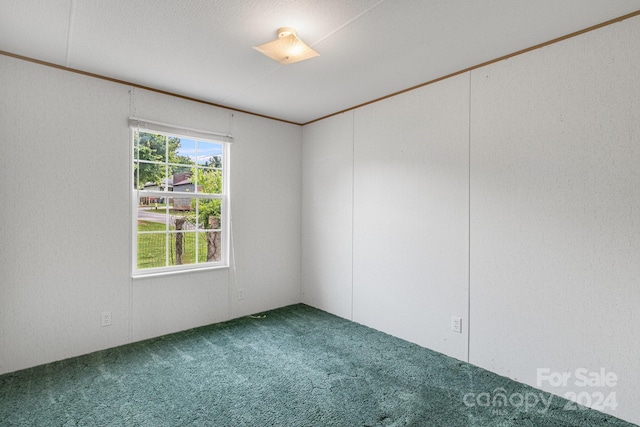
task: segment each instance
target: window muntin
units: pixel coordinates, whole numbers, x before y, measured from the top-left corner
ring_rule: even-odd
[[[228,169],[227,160],[228,142],[181,136],[176,134],[132,127],[133,155],[134,227],[133,276],[203,268],[227,266]]]

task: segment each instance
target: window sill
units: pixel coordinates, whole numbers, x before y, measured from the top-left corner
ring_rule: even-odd
[[[191,268],[182,268],[173,270],[169,270],[148,272],[140,271],[132,273],[131,277],[135,280],[140,279],[150,278],[164,276],[182,274],[199,272],[215,270],[228,269],[230,265],[226,264],[221,265],[209,266],[204,267],[199,266]]]

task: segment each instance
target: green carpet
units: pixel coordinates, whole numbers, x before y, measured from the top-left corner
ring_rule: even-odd
[[[0,376],[0,426],[395,426],[632,426],[625,422],[592,410],[563,411],[566,401],[481,369],[310,307],[300,304],[249,317],[190,330]],[[476,396],[489,393],[493,397],[503,391],[512,401],[505,406],[479,404]],[[532,398],[541,395],[552,404],[547,408],[540,401],[534,406]],[[519,397],[530,401],[528,406]]]

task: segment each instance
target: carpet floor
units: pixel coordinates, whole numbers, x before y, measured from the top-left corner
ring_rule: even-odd
[[[633,426],[623,421],[589,409],[565,410],[567,401],[446,356],[302,304],[298,304],[252,316],[190,330],[11,373],[0,376],[0,426],[391,426],[585,426]]]

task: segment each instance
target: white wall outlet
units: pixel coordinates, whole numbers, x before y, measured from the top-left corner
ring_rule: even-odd
[[[101,313],[101,326],[110,326],[112,322],[111,321],[111,313],[110,311],[106,311]]]
[[[462,319],[459,317],[453,316],[451,319],[451,328],[454,332],[461,333],[462,333]]]
[[[244,291],[244,289],[238,289],[237,293],[238,297],[238,300],[244,300],[245,296]]]

